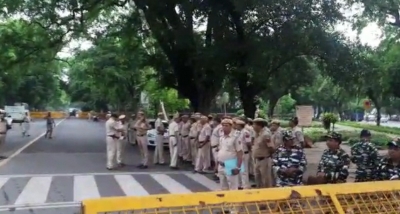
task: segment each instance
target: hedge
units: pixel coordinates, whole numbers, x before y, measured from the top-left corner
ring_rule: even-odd
[[[352,145],[358,142],[359,142],[359,131],[339,131],[340,134],[342,134],[342,139],[343,141],[347,141],[347,144]],[[393,139],[388,136],[384,134],[374,134],[372,138],[372,143],[374,143],[378,148],[382,149],[386,147],[387,142],[391,141]],[[321,142],[326,141],[325,134],[326,136],[326,132],[320,131],[310,131],[312,132],[307,132],[306,131],[305,136],[309,137],[314,143],[317,142]]]
[[[379,126],[367,124],[365,124],[354,122],[344,121],[346,122],[339,122],[336,124],[340,125],[347,126],[355,128],[363,129],[367,129],[371,131],[379,132],[384,133],[398,135],[400,135],[400,128],[394,127]]]
[[[281,120],[280,121],[280,126],[283,128],[288,128],[289,126],[289,121]],[[324,127],[322,125],[322,123],[318,122],[313,122],[311,126],[313,128],[320,128]]]

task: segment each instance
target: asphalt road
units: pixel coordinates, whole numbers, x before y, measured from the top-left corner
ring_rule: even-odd
[[[49,213],[65,214],[80,213],[80,202],[85,199],[115,196],[139,196],[170,193],[185,193],[217,190],[219,185],[204,175],[194,174],[190,171],[192,167],[183,167],[179,170],[173,171],[167,166],[161,166],[149,165],[148,169],[142,170],[135,167],[141,161],[137,146],[126,145],[125,162],[127,166],[118,170],[110,171],[106,169],[106,155],[105,130],[104,123],[77,119],[66,119],[57,126],[54,132],[53,139],[47,139],[40,137],[45,131],[45,122],[38,121],[32,124],[31,137],[22,137],[20,130],[14,127],[7,136],[7,144],[4,148],[4,153],[11,157],[4,161],[0,161],[0,214],[38,213],[42,214]],[[167,151],[165,160],[169,159]],[[30,142],[36,138],[39,138],[34,142]]]

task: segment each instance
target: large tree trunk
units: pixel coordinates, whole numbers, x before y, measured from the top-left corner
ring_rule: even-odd
[[[268,118],[272,118],[274,114],[274,110],[276,106],[279,99],[280,98],[271,97],[269,98],[268,111]]]
[[[247,84],[247,82],[244,78],[244,80],[239,80],[238,84],[240,91],[240,98],[242,102],[242,106],[244,111],[245,116],[249,118],[254,118],[255,114],[255,112],[257,109],[257,104],[255,99],[257,95],[254,90],[253,91],[251,86],[250,88]]]

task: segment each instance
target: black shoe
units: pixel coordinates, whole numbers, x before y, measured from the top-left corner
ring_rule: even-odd
[[[174,170],[178,170],[179,168],[175,166],[170,166],[170,168]]]
[[[149,167],[146,165],[140,165],[142,166],[138,168],[142,169],[147,169]]]
[[[143,164],[140,164],[136,167],[139,168],[140,168],[144,166]]]
[[[106,167],[107,170],[112,170],[114,169],[110,167]]]
[[[127,166],[123,163],[119,163],[118,166],[118,167],[122,167]]]
[[[0,159],[7,159],[9,157],[5,156],[0,156]]]

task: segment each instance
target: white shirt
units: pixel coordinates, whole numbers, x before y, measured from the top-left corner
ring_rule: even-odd
[[[106,121],[105,125],[106,129],[106,135],[109,136],[114,135],[118,135],[117,128],[118,130],[119,126],[118,121],[116,121],[112,118],[110,118]]]
[[[218,145],[219,143],[220,138],[222,135],[223,134],[222,129],[222,125],[218,124],[220,125],[218,125],[213,129],[210,141],[211,141],[211,146],[213,147]]]
[[[179,124],[174,121],[172,121],[168,128],[169,136],[173,136],[177,134],[176,132],[180,131],[179,130]]]

